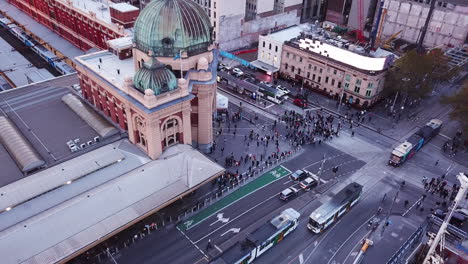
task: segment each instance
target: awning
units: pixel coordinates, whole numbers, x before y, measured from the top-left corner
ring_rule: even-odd
[[[273,66],[263,62],[259,60],[254,60],[256,61],[251,62],[251,66],[252,65],[267,72],[269,72],[273,73],[279,71],[279,68]]]

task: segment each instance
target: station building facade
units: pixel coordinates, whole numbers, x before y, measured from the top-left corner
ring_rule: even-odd
[[[216,97],[217,55],[212,40],[212,30],[208,16],[204,12],[196,3],[190,1],[175,0],[171,1],[153,1],[142,11],[135,24],[132,43],[126,43],[117,39],[108,42],[110,46],[108,50],[77,57],[77,65],[83,96],[99,110],[128,132],[130,141],[138,146],[153,159],[157,159],[165,149],[177,143],[190,144],[204,151],[209,151],[213,140],[212,125],[212,116],[216,106]],[[189,16],[180,10],[193,10]],[[121,54],[128,54],[130,49],[132,56],[122,56]]]

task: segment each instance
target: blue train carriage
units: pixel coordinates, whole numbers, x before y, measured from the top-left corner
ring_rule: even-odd
[[[429,142],[429,141],[439,133],[442,126],[443,121],[436,119],[431,119],[426,125],[421,128],[415,133],[409,137],[406,141],[400,144],[392,151],[391,156],[389,160],[389,164],[393,166],[398,166],[402,164],[406,161],[412,158],[416,152],[420,150],[422,146]]]
[[[300,213],[291,208],[287,208],[283,212],[248,235],[244,241],[238,242],[226,250],[219,256],[210,263],[215,264],[229,264],[233,263],[238,264],[246,264],[251,263],[269,249],[280,242],[290,233],[297,228],[300,215]]]

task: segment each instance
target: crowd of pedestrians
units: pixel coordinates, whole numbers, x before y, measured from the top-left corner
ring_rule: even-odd
[[[423,180],[424,188],[426,192],[434,195],[434,194],[438,194],[441,199],[442,199],[444,203],[448,197],[448,201],[451,202],[455,199],[456,195],[458,192],[460,187],[455,184],[454,183],[451,187],[446,185],[448,185],[447,179],[446,181],[445,179],[445,175],[442,176],[438,178],[432,178],[429,182],[428,180],[424,178]]]

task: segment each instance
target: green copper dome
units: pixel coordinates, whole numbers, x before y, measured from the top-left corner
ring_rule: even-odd
[[[134,76],[133,81],[135,88],[139,90],[144,93],[147,88],[153,91],[155,95],[158,95],[170,91],[177,89],[177,81],[175,76],[172,71],[168,69],[165,65],[158,61],[156,58],[152,57],[149,62],[145,62],[141,68],[136,72]]]
[[[189,56],[199,54],[207,51],[209,46],[212,42],[211,35],[212,30],[209,18],[201,7],[191,0],[153,0],[142,10],[134,26],[134,42],[138,49],[146,53],[151,49],[156,57],[174,57],[179,54],[179,50],[186,51]]]

